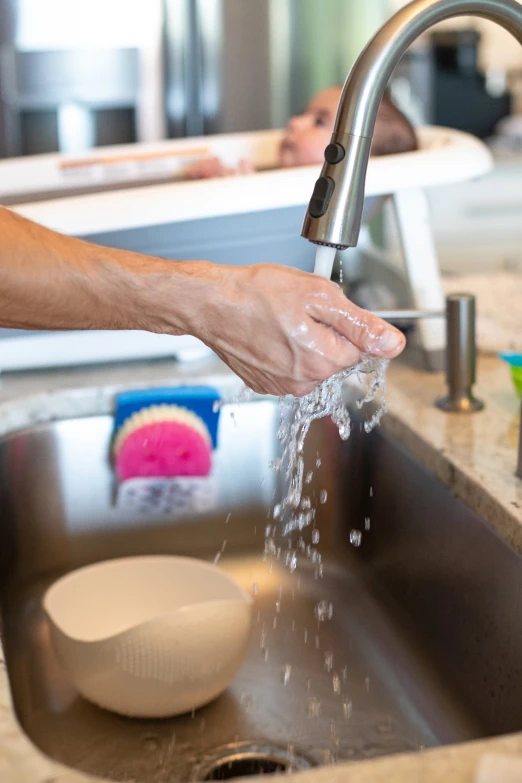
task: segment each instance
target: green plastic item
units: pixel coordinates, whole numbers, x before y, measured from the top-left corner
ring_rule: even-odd
[[[522,397],[522,367],[518,366],[513,366],[512,364],[511,368],[511,373],[517,394],[520,397]]]
[[[519,397],[522,397],[522,353],[506,352],[499,353],[499,357],[509,365],[513,382],[515,387],[516,392]]]

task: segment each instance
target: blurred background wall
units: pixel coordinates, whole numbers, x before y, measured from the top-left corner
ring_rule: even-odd
[[[309,98],[321,88],[343,81],[355,58],[370,36],[402,2],[393,0],[201,0],[0,0],[0,157],[51,152],[76,152],[95,146],[212,133],[254,130],[283,126],[290,115],[303,111]],[[522,49],[496,26],[477,20],[460,20],[419,42],[400,65],[392,85],[396,99],[415,121],[449,124],[487,137],[500,118],[518,110],[522,67]],[[460,99],[450,100],[464,91],[474,102],[467,116]]]

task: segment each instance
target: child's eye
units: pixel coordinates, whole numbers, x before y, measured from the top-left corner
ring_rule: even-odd
[[[326,123],[324,117],[319,116],[315,118],[315,127],[325,127]]]

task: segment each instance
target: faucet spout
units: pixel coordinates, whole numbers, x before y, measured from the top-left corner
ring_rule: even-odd
[[[439,22],[455,17],[472,15],[485,18],[497,23],[513,34],[522,46],[522,6],[518,0],[414,0],[392,17],[379,31],[362,52],[348,76],[343,89],[331,142],[325,151],[325,161],[320,178],[317,182],[304,221],[302,236],[313,242],[343,249],[357,245],[363,212],[365,181],[374,130],[380,103],[393,70],[410,45],[422,34]]]

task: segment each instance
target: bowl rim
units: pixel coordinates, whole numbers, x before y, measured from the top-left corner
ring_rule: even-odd
[[[160,561],[167,561],[171,564],[182,562],[188,563],[206,571],[211,571],[218,574],[236,589],[238,594],[238,598],[214,598],[197,603],[199,607],[208,607],[214,604],[221,607],[225,604],[252,606],[253,598],[233,577],[215,564],[192,557],[172,555],[139,555],[126,557],[111,558],[86,565],[68,572],[57,579],[47,588],[42,599],[42,606],[52,626],[69,640],[86,645],[94,645],[114,640],[130,632],[135,631],[153,623],[163,622],[177,614],[184,614],[193,608],[194,604],[189,604],[178,607],[169,612],[157,615],[119,630],[114,633],[94,639],[86,639],[66,632],[61,623],[57,622],[50,605],[57,592],[62,590],[69,582],[73,582],[78,575],[104,568],[108,568],[120,563]]]

